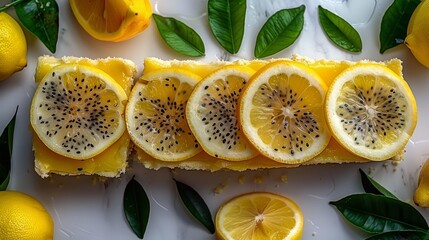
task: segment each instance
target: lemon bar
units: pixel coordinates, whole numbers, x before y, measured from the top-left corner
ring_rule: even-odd
[[[126,170],[127,162],[131,147],[131,141],[126,131],[115,142],[100,153],[92,157],[85,159],[74,159],[59,154],[53,151],[45,145],[33,130],[33,148],[35,159],[35,170],[43,179],[53,173],[61,175],[92,175],[94,174],[106,177],[117,177]],[[55,67],[70,64],[95,68],[102,71],[110,76],[124,91],[128,96],[137,73],[137,69],[135,64],[129,60],[118,58],[90,59],[86,58],[70,57],[57,58],[50,56],[41,56],[38,60],[35,76],[35,82],[39,83],[51,69]]]
[[[148,168],[153,169],[158,169],[163,167],[172,168],[179,168],[191,170],[201,170],[216,171],[222,169],[229,169],[237,171],[242,171],[250,169],[296,167],[302,165],[307,165],[333,163],[352,163],[367,162],[369,160],[354,154],[345,148],[332,137],[327,146],[322,152],[315,157],[307,161],[297,164],[287,164],[277,161],[271,159],[262,155],[246,160],[240,161],[229,161],[214,157],[203,151],[192,157],[181,161],[166,161],[155,158],[138,147],[134,145],[135,153],[134,158]],[[144,64],[144,69],[139,81],[143,81],[154,72],[164,69],[182,69],[193,73],[203,78],[209,75],[215,71],[226,66],[233,65],[245,66],[258,71],[269,63],[280,60],[279,59],[265,60],[240,60],[232,62],[222,61],[207,63],[195,61],[185,61],[173,60],[167,61],[154,58],[146,58]],[[297,62],[306,66],[316,72],[322,78],[328,87],[338,75],[346,69],[352,66],[363,63],[368,64],[372,64],[386,67],[402,78],[402,62],[398,59],[393,59],[382,62],[377,62],[364,60],[355,62],[351,61],[321,60],[314,60],[295,55],[290,59],[285,60]],[[402,152],[391,158],[394,161],[402,160]]]

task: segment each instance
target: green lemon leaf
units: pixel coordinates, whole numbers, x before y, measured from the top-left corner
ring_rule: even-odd
[[[142,240],[148,223],[150,210],[150,203],[146,193],[143,188],[133,177],[128,183],[125,189],[123,201],[124,212],[128,223],[135,234]]]
[[[164,17],[156,14],[152,14],[154,19],[158,30],[161,36],[166,43],[174,50],[178,52],[187,56],[196,57],[205,56],[205,49],[204,44],[200,36],[191,28],[182,22],[173,18]]]
[[[372,236],[368,238],[365,239],[367,240],[429,240],[429,233],[424,231],[412,230],[406,230],[404,231],[393,231],[377,234]]]
[[[26,1],[15,6],[15,10],[18,17],[23,25],[32,33],[43,42],[43,43],[52,53],[56,53],[56,47],[58,38],[59,24],[59,11],[58,6],[55,0],[32,0],[30,1]],[[16,1],[20,0],[13,0]]]
[[[379,195],[383,195],[389,197],[398,199],[397,198],[397,197],[378,183],[373,179],[366,174],[362,169],[359,169],[359,170],[361,177],[361,181],[364,189],[366,193],[371,193]]]
[[[6,127],[3,131],[0,137],[0,191],[6,190],[10,179],[11,161],[12,154],[13,148],[13,141],[14,133],[16,118],[18,107],[17,108],[14,115]]]
[[[334,44],[343,49],[352,52],[362,52],[362,42],[359,33],[346,21],[342,18],[336,15],[323,7],[319,6],[318,8],[319,14],[319,20],[323,30],[328,37]]]
[[[193,216],[209,230],[209,232],[213,234],[215,232],[215,228],[212,217],[210,211],[203,198],[191,187],[174,179],[177,189],[182,200],[185,206]]]
[[[234,54],[238,52],[240,48],[244,34],[246,10],[246,0],[208,0],[208,21],[212,32],[214,36],[221,46],[227,51],[232,54]]]
[[[289,9],[284,9],[277,12],[270,17],[265,23],[259,32],[257,36],[254,52],[254,56],[257,58],[261,58],[269,56],[274,54],[288,47],[294,43],[300,34],[303,28],[305,7],[304,5],[298,6],[300,7]]]
[[[412,14],[417,6],[420,2],[420,0],[395,0],[389,7],[384,14],[382,19],[379,38],[380,38],[380,53],[384,53],[385,51],[398,45],[403,43],[407,35],[407,27]]]
[[[423,216],[414,208],[411,205],[396,199],[382,195],[378,195],[367,193],[363,194],[359,194],[351,195],[337,201],[330,202],[330,204],[334,205],[349,222],[365,231],[372,233],[380,233],[389,231],[408,230],[428,230],[428,226]]]

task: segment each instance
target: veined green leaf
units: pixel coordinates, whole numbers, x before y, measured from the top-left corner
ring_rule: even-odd
[[[349,222],[365,231],[372,233],[380,233],[389,231],[408,230],[428,230],[428,226],[422,215],[410,205],[397,199],[385,196],[365,193],[366,194],[359,194],[351,195],[337,201],[329,202],[336,207]]]
[[[57,2],[54,0],[39,0],[35,1],[27,1],[20,3],[15,6],[15,10],[18,17],[23,25],[32,33],[43,42],[46,47],[53,53],[57,52],[56,51],[56,47],[58,38],[59,24],[59,12]],[[13,0],[18,1],[20,0]]]
[[[213,234],[215,232],[215,228],[212,217],[210,211],[203,198],[191,187],[187,185],[176,180],[174,180],[176,184],[179,194],[185,206],[193,216],[209,230],[209,232]]]
[[[123,202],[124,211],[126,219],[134,233],[142,240],[148,223],[150,210],[150,203],[146,193],[143,188],[133,177],[128,183],[125,189],[124,195]]]
[[[366,193],[371,193],[379,195],[383,195],[389,197],[396,198],[397,200],[397,197],[378,183],[373,179],[366,174],[362,169],[359,169],[359,170],[361,177],[361,181],[364,189]]]
[[[259,32],[257,36],[254,52],[255,57],[260,58],[266,57],[274,54],[288,47],[294,43],[299,36],[303,28],[305,7],[304,5],[298,6],[300,7],[289,9],[284,9],[277,12],[270,17],[263,26]]]
[[[420,2],[420,0],[395,0],[388,8],[383,16],[381,24],[380,33],[380,53],[383,53],[387,50],[396,46],[403,43],[407,35],[407,27],[412,14],[417,6]]]
[[[404,231],[393,231],[377,234],[372,236],[368,238],[365,239],[367,240],[429,240],[429,233],[424,231],[412,230],[406,230]]]
[[[153,13],[153,17],[157,26],[158,31],[165,42],[174,50],[178,52],[187,56],[196,57],[205,56],[205,49],[204,44],[200,36],[191,28],[182,22],[173,18],[164,17]]]
[[[336,15],[323,7],[319,6],[318,8],[319,14],[319,20],[323,29],[325,33],[332,42],[339,47],[345,50],[352,52],[362,52],[362,42],[359,33],[346,21],[342,18]]]
[[[15,125],[16,118],[18,107],[17,108],[14,115],[6,127],[3,131],[0,137],[0,191],[6,190],[10,179],[11,161],[12,154],[13,150],[13,141]]]
[[[246,7],[246,0],[208,0],[208,21],[212,32],[214,36],[221,46],[227,51],[232,54],[238,53],[242,42],[245,27]]]

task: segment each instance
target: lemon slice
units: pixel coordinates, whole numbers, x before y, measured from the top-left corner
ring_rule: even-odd
[[[275,239],[281,240],[286,239],[290,240],[301,239],[303,227],[303,215],[298,205],[290,199],[280,195],[266,192],[256,192],[242,195],[234,198],[221,206],[216,215],[216,232],[219,239],[225,240],[248,239],[256,240]]]
[[[149,0],[111,0],[107,1],[103,0],[95,0],[91,1],[81,0],[70,0],[69,2],[74,15],[82,27],[93,37],[99,40],[117,42],[129,39],[140,33],[148,27],[152,13],[152,9]]]
[[[253,76],[245,88],[240,100],[240,118],[244,133],[255,147],[264,155],[276,161],[291,164],[301,163],[318,155],[328,145],[330,134],[326,123],[324,111],[324,101],[327,88],[322,79],[314,72],[304,65],[290,61],[276,61],[265,66]]]
[[[216,71],[208,76],[198,83],[188,101],[186,115],[192,131],[204,150],[209,154],[215,157],[230,160],[242,160],[249,159],[259,154],[247,140],[242,131],[239,122],[237,108],[238,100],[243,88],[254,72],[252,69],[240,66],[229,66]]]
[[[36,90],[31,104],[30,121],[35,132],[44,144],[53,151],[61,155],[75,159],[85,159],[93,157],[103,151],[121,137],[125,130],[123,114],[127,97],[123,89],[108,75],[104,72],[95,68],[71,64],[54,67],[41,81]]]
[[[415,99],[407,83],[399,76],[386,67],[372,64],[359,64],[343,71],[334,81],[330,87],[326,99],[326,113],[328,122],[334,137],[347,149],[357,155],[372,160],[385,160],[401,153],[413,132],[416,126],[417,120],[417,108]]]
[[[161,70],[163,69],[149,73],[133,87],[128,105],[126,111],[126,119],[128,132],[133,142],[139,147],[153,157],[165,161],[178,161],[186,159],[195,155],[202,150],[198,142],[192,133],[187,123],[185,111],[186,105],[193,89],[197,83],[201,78],[188,71],[176,69]]]

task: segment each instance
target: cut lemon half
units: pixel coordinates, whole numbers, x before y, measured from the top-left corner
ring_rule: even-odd
[[[216,216],[216,232],[219,239],[226,240],[235,240],[239,239],[248,240],[263,240],[267,239],[290,240],[301,239],[304,221],[302,213],[298,205],[290,199],[280,195],[266,192],[258,192],[241,195],[232,199],[220,207]]]
[[[347,149],[357,155],[372,160],[385,160],[401,153],[406,145],[416,126],[417,120],[417,108],[415,99],[407,83],[399,76],[386,67],[372,64],[358,64],[343,71],[334,81],[330,87],[327,95],[326,104],[326,113],[328,122],[334,137]]]
[[[318,155],[329,144],[330,133],[326,123],[324,109],[324,101],[327,88],[322,79],[314,72],[304,65],[290,61],[276,61],[265,66],[252,77],[245,88],[240,100],[240,118],[244,133],[255,147],[264,155],[272,159],[283,163],[294,164],[304,162]]]
[[[230,160],[242,160],[249,159],[257,155],[258,151],[249,143],[241,129],[238,117],[237,107],[240,94],[248,80],[253,75],[254,70],[246,67],[238,66],[228,66],[216,71],[208,76],[198,83],[188,101],[186,114],[188,122],[194,134],[204,150],[209,154],[215,157]]]
[[[30,112],[30,120],[32,127],[37,135],[45,145],[53,151],[61,155],[75,159],[85,159],[93,157],[103,151],[121,137],[125,130],[125,125],[123,117],[127,96],[123,89],[106,73],[96,68],[74,64],[57,66],[45,75],[39,84],[32,101]]]
[[[82,27],[93,37],[99,40],[117,42],[129,39],[140,33],[148,27],[152,13],[152,9],[149,0],[94,0],[90,1],[84,0],[70,0],[69,2],[74,15]]]
[[[186,105],[190,95],[196,84],[201,78],[186,70],[174,69],[163,70],[161,69],[147,74],[144,79],[140,79],[133,88],[126,111],[126,121],[129,134],[133,142],[139,147],[153,157],[165,161],[180,161],[192,157],[202,150],[198,142],[192,132],[187,123],[185,111]]]

